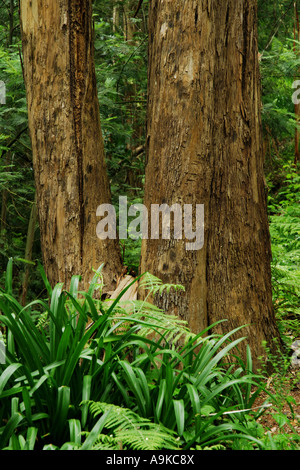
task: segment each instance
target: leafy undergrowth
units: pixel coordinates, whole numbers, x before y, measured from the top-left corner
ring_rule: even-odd
[[[88,292],[78,292],[79,277],[73,277],[68,293],[58,284],[52,291],[48,284],[50,302],[37,300],[23,308],[12,294],[12,260],[9,261],[6,276],[6,287],[0,293],[1,325],[5,334],[6,352],[5,364],[0,364],[0,449],[132,449],[181,449],[238,448],[265,449],[273,445],[269,435],[262,435],[257,419],[266,408],[260,407],[251,412],[264,387],[262,378],[251,372],[251,354],[248,350],[247,365],[237,358],[237,346],[243,339],[232,340],[235,330],[223,336],[209,334],[209,329],[197,335],[191,334],[185,324],[170,316],[163,315],[161,311],[146,302],[132,302],[130,306],[121,302],[119,297],[112,302],[103,302],[93,298],[93,291],[99,287],[97,272]],[[148,287],[152,293],[163,288],[156,278],[146,273],[143,287]],[[43,311],[44,322],[32,321],[37,308]],[[232,357],[232,366],[223,366],[225,358]],[[175,348],[173,340],[179,338],[182,345]],[[178,286],[167,286],[168,290]]]
[[[293,169],[287,174],[285,182],[277,194],[269,197],[270,227],[273,261],[272,259],[273,289],[273,293],[276,316],[282,333],[283,338],[289,346],[295,339],[300,338],[300,304],[299,300],[300,296],[300,201],[299,197],[300,183],[299,171]]]
[[[291,370],[285,381],[285,386],[278,394],[277,383],[272,377],[271,383],[267,382],[267,389],[274,398],[270,406],[261,417],[257,418],[257,424],[260,425],[263,434],[270,433],[271,449],[280,450],[299,450],[300,446],[300,374]],[[262,393],[256,403],[258,405],[268,399],[266,393]]]
[[[270,433],[272,446],[278,449],[288,449],[299,448],[300,424],[300,369],[299,365],[295,367],[291,364],[291,345],[300,338],[300,206],[299,192],[300,186],[299,169],[289,166],[282,169],[287,172],[284,182],[277,193],[269,196],[270,228],[272,247],[272,269],[273,299],[277,321],[286,350],[273,357],[268,352],[268,357],[275,371],[271,377],[265,376],[265,390],[257,399],[256,404],[262,404],[266,399],[270,399],[270,406],[257,421],[262,427],[262,432]]]

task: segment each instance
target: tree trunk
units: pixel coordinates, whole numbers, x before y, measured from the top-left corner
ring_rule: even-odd
[[[279,339],[272,303],[270,260],[271,253],[263,169],[262,138],[260,116],[260,90],[256,22],[256,2],[252,0],[225,0],[210,1],[154,0],[150,3],[149,22],[149,85],[147,139],[147,159],[145,193],[145,204],[150,213],[150,204],[192,204],[195,212],[195,204],[204,204],[205,219],[204,246],[199,250],[186,251],[186,238],[165,240],[144,239],[142,245],[141,272],[149,271],[167,283],[178,283],[184,285],[186,293],[176,292],[155,299],[155,303],[166,311],[176,313],[188,322],[192,331],[198,332],[217,321],[227,319],[215,330],[223,333],[241,325],[248,325],[241,333],[246,336],[255,360],[263,353],[262,342],[266,341],[271,346],[272,337]]]
[[[116,0],[114,0],[113,13],[113,31],[114,33],[118,32],[120,23],[120,8],[118,4],[116,4]]]
[[[96,235],[96,209],[100,204],[110,203],[111,197],[106,169],[97,95],[93,48],[92,13],[92,1],[82,2],[78,0],[36,0],[32,2],[20,0],[20,13],[30,134],[31,136],[43,259],[47,275],[52,285],[59,281],[68,284],[72,274],[81,274],[83,278],[83,285],[86,289],[93,274],[92,268],[97,268],[105,262],[104,279],[108,291],[114,286],[116,278],[121,271],[121,257],[117,240],[99,240]]]
[[[14,0],[10,0],[9,9],[9,29],[8,42],[8,46],[12,45],[13,43],[14,24]]]

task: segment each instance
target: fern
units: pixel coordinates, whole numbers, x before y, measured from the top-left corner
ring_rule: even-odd
[[[153,335],[153,328],[157,331],[164,331],[164,338],[167,342],[175,344],[182,339],[187,343],[194,335],[190,330],[186,321],[182,320],[177,315],[166,314],[163,310],[149,302],[146,300],[151,296],[161,296],[165,293],[170,293],[171,289],[178,291],[185,292],[184,286],[177,284],[165,284],[158,278],[148,272],[146,272],[140,281],[139,288],[147,292],[146,297],[144,301],[136,301],[134,307],[135,309],[132,314],[136,322],[140,321],[144,316],[148,322],[149,320],[152,326],[150,328],[145,324],[141,329],[140,334],[143,336]]]
[[[189,330],[188,323],[184,320],[182,320],[176,315],[167,314],[162,310],[156,306],[145,301],[136,300],[132,301],[120,302],[122,305],[122,309],[114,317],[114,321],[128,321],[128,326],[131,324],[139,324],[139,335],[145,337],[150,335],[155,338],[163,335],[166,342],[177,343],[181,338],[185,342],[189,341],[195,335]]]
[[[103,434],[99,434],[96,441],[95,445],[93,446],[93,450],[122,450],[122,444],[117,438],[112,435]]]
[[[143,276],[140,282],[140,288],[148,291],[148,296],[152,294],[152,295],[156,295],[157,294],[162,295],[165,290],[168,294],[172,288],[176,291],[185,291],[185,290],[184,286],[177,284],[163,284],[163,283],[160,279],[153,275],[148,272],[146,272]]]
[[[38,317],[38,319],[36,325],[36,326],[39,331],[43,330],[47,325],[48,327],[49,321],[49,316],[48,312],[43,312],[45,313],[41,313]]]
[[[104,428],[110,431],[110,436],[100,434],[93,447],[94,450],[104,450],[125,448],[128,450],[155,450],[168,449],[170,450],[179,448],[177,439],[175,433],[159,424],[152,423],[150,420],[143,418],[129,409],[110,404],[90,401],[89,404],[91,414],[95,417],[108,411],[109,413],[105,422]]]
[[[172,288],[177,291],[184,291],[184,287],[176,284],[164,284],[160,279],[149,273],[145,273],[140,279],[139,288],[147,291],[145,300],[132,300],[120,301],[115,305],[114,310],[111,316],[111,320],[115,327],[119,332],[128,329],[134,325],[139,325],[139,335],[145,337],[151,335],[152,338],[164,336],[164,341],[175,343],[181,339],[185,342],[189,341],[194,335],[189,329],[187,321],[181,320],[178,316],[167,314],[161,309],[146,300],[152,295],[162,295],[165,290],[168,294]],[[102,303],[104,310],[109,307],[111,303],[109,299],[106,306],[106,302]]]
[[[299,333],[299,320],[300,306],[299,302],[300,284],[300,224],[299,220],[300,212],[300,206],[295,199],[291,202],[284,200],[281,205],[277,207],[277,214],[270,217],[270,230],[272,242],[272,252],[273,256],[272,267],[273,289],[274,304],[277,316],[281,323],[286,325],[286,329],[294,331],[296,337]]]

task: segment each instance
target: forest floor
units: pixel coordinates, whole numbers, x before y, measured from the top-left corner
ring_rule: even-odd
[[[266,410],[260,418],[258,418],[258,423],[260,424],[273,435],[285,433],[286,434],[296,434],[300,437],[300,368],[295,368],[290,367],[285,377],[280,380],[274,376],[270,377],[266,384],[266,388],[274,398],[274,401],[265,391],[259,396],[255,405],[262,405],[267,399],[271,406],[266,409]],[[279,415],[282,419],[278,419]]]

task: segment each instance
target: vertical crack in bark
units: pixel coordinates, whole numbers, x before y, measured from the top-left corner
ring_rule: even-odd
[[[225,22],[225,48],[229,47],[228,46],[228,42],[229,30],[229,16],[230,12],[229,5],[227,5],[226,17]]]
[[[198,19],[199,15],[198,14],[198,6],[196,6],[195,15],[195,25],[197,28]]]
[[[242,95],[244,99],[244,93],[246,90],[246,78],[247,70],[246,70],[248,54],[248,48],[249,26],[249,5],[248,0],[245,3],[244,7],[243,16],[243,51],[242,72]]]
[[[77,0],[69,0],[68,5],[69,25],[70,31],[69,35],[70,61],[70,84],[71,102],[73,110],[73,117],[76,153],[78,178],[79,206],[80,249],[81,263],[83,259],[83,244],[85,224],[84,215],[83,175],[83,137],[82,120],[83,100],[85,92],[85,75],[86,53],[85,41],[86,37],[86,28],[84,22],[86,15],[84,4]]]

